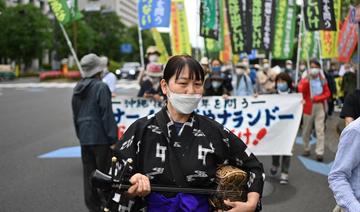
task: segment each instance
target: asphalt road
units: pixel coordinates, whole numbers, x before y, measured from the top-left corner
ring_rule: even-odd
[[[24,88],[2,88],[0,83],[0,187],[0,212],[45,211],[61,212],[66,211],[86,211],[83,201],[82,176],[82,168],[80,158],[38,158],[38,156],[61,148],[79,146],[73,127],[70,102],[72,93],[72,88],[44,88],[40,87]],[[317,173],[306,168],[298,156],[302,153],[301,145],[296,144],[294,148],[294,157],[292,157],[290,172],[290,183],[286,186],[280,185],[277,179],[267,178],[264,191],[263,206],[263,211],[268,212],[291,211],[311,211],[316,212],[331,211],[335,204],[332,193],[328,187],[326,175]],[[336,114],[328,119],[328,125],[326,135],[327,146],[324,163],[320,164],[326,167],[334,159],[337,143],[337,137],[335,131],[335,126],[338,119]],[[259,157],[268,173],[271,161],[271,157]],[[136,89],[117,89],[118,94],[136,95]]]

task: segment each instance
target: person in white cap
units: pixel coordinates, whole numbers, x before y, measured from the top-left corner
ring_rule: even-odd
[[[117,140],[117,127],[112,109],[111,94],[109,88],[105,83],[101,81],[101,73],[103,72],[104,66],[100,58],[95,54],[88,54],[83,57],[80,62],[83,71],[82,78],[77,84],[74,89],[72,99],[72,106],[73,118],[76,134],[80,142],[81,148],[81,155],[83,167],[84,189],[85,203],[89,211],[101,211],[102,203],[101,193],[91,186],[89,178],[93,172],[97,169],[104,172],[108,171],[110,167],[111,155],[111,145],[115,144]]]
[[[209,64],[209,59],[206,57],[202,57],[200,61],[200,63],[204,71],[205,75],[205,80],[208,76],[209,78],[209,76],[211,72]]]

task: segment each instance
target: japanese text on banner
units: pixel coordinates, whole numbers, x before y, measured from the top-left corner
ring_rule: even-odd
[[[301,101],[303,97],[299,94],[290,94],[288,95],[265,95],[257,97],[231,97],[227,99],[220,97],[204,97],[199,104],[196,113],[203,115],[215,120],[226,127],[245,142],[254,153],[258,155],[290,155],[296,136],[299,126],[302,113],[302,106]],[[152,115],[161,109],[163,103],[141,98],[125,98],[117,97],[113,103],[113,109],[119,129],[119,136],[121,136],[129,125],[141,117]]]

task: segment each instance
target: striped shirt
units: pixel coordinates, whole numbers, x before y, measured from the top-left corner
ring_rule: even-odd
[[[356,212],[360,211],[360,118],[359,118],[349,124],[343,131],[341,135],[337,153],[334,163],[328,177],[329,184],[334,194],[337,204],[346,210],[352,212]]]

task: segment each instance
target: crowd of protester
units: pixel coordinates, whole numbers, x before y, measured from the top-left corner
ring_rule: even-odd
[[[310,141],[312,136],[317,138],[315,150],[315,159],[320,162],[323,161],[325,146],[325,140],[326,118],[332,115],[335,109],[338,113],[343,107],[344,103],[357,101],[356,96],[360,92],[356,90],[356,67],[350,63],[343,64],[332,62],[327,69],[316,59],[312,59],[308,61],[300,61],[299,66],[299,71],[296,73],[296,65],[291,60],[287,60],[282,64],[271,65],[270,61],[266,59],[251,61],[246,57],[241,58],[238,62],[234,63],[230,62],[224,62],[217,58],[210,59],[204,56],[199,62],[205,71],[204,96],[221,96],[225,98],[232,96],[253,96],[271,94],[284,94],[297,92],[302,93],[304,106],[303,112],[302,123],[300,127],[303,140],[303,156],[307,157],[311,157]],[[280,184],[288,184],[288,172],[290,164],[290,157],[284,156],[280,162],[280,158],[276,156],[273,160],[269,175],[273,177],[277,176],[280,169]],[[152,73],[153,63],[158,63],[158,61],[149,61],[144,71],[144,76],[153,77]],[[351,112],[347,103],[341,116],[346,122],[346,123],[357,118],[349,118],[347,114],[357,112]],[[155,82],[156,87],[152,87],[151,92],[161,96],[159,84]],[[144,86],[146,83],[146,77],[140,80],[140,91],[144,90]],[[139,96],[153,98],[153,95],[148,96],[142,92]],[[161,78],[155,78],[159,82]],[[159,56],[160,52],[156,52]]]

